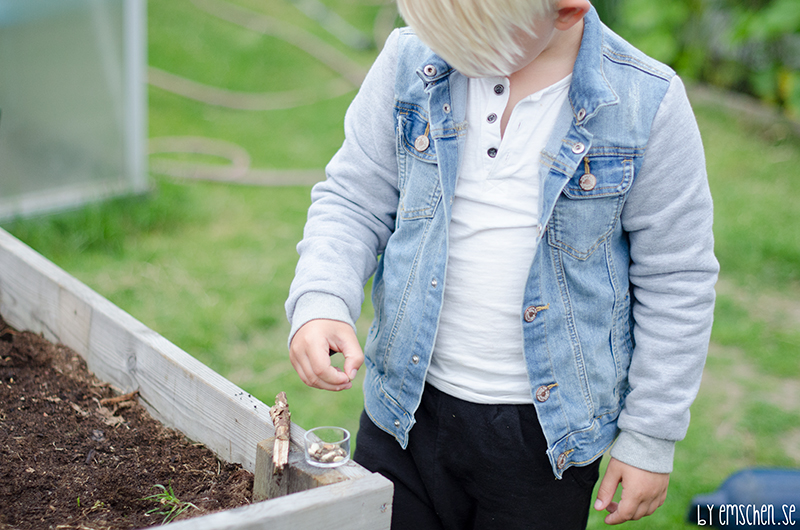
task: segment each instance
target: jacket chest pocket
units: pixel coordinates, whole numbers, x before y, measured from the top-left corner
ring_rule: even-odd
[[[590,153],[566,185],[556,203],[548,227],[548,244],[577,259],[583,260],[588,258],[616,228],[625,198],[634,177],[634,157],[598,155],[594,156]]]
[[[397,152],[400,193],[398,208],[398,220],[409,220],[433,217],[437,206],[441,199],[442,191],[439,175],[438,161],[435,145],[431,137],[427,119],[416,110],[405,110],[397,113]]]

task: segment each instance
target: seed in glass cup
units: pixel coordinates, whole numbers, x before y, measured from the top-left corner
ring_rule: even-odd
[[[342,461],[346,455],[346,451],[341,447],[335,444],[323,443],[325,444],[313,443],[308,446],[308,451],[311,457],[315,460],[322,463],[332,463]]]

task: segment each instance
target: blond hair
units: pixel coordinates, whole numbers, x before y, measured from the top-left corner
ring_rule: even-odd
[[[483,77],[501,75],[510,75],[514,61],[524,52],[518,38],[525,35],[535,37],[534,27],[538,19],[555,16],[557,0],[398,0],[398,7],[403,18],[414,30],[421,40],[455,68],[464,74],[473,77]]]

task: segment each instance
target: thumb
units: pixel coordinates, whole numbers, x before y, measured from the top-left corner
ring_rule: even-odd
[[[358,370],[362,365],[364,360],[364,355],[356,336],[351,327],[348,332],[339,337],[335,349],[343,354],[345,360],[343,368],[344,373],[349,377],[350,381],[354,380],[357,374]]]
[[[615,464],[615,460],[611,458],[598,490],[597,499],[594,506],[595,510],[601,511],[609,507],[617,490],[618,486],[621,481],[621,472]]]

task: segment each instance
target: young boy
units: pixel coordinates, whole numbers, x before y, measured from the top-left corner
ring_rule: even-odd
[[[700,137],[682,84],[672,70],[642,54],[603,26],[587,0],[398,0],[401,13],[412,28],[393,32],[345,117],[346,140],[327,168],[327,180],[314,187],[296,275],[286,307],[292,326],[289,355],[304,383],[327,390],[349,389],[360,365],[365,364],[364,402],[355,460],[394,481],[393,529],[585,528],[601,455],[615,444],[594,505],[611,525],[650,514],[665,501],[675,442],[685,436],[708,345],[718,266],[713,254],[712,209]],[[363,286],[372,273],[375,316],[363,355],[353,331],[363,300]],[[344,353],[344,372],[331,367],[330,352]],[[611,501],[620,483],[623,490],[618,504]]]

